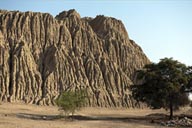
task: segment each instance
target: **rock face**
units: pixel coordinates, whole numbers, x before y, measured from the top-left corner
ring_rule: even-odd
[[[132,99],[129,86],[133,84],[135,70],[142,68],[146,64],[150,62],[137,44],[132,40],[130,40],[122,22],[110,17],[98,16],[95,18],[81,18],[79,14],[74,10],[65,11],[54,17],[47,13],[9,11],[1,10],[0,13],[0,100],[12,102],[23,101],[27,103],[31,103],[43,105],[47,105],[54,104],[54,100],[64,91],[71,90],[86,89],[89,96],[89,106],[114,107],[138,107],[138,104]]]

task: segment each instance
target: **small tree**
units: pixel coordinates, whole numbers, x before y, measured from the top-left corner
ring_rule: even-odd
[[[55,100],[57,101],[55,101],[59,108],[59,110],[63,111],[65,112],[65,116],[68,116],[71,112],[72,116],[73,116],[76,110],[78,110],[82,107],[85,106],[87,99],[87,94],[85,90],[81,90],[77,91],[70,91],[64,92]]]
[[[145,102],[150,107],[154,109],[164,108],[170,110],[170,119],[172,119],[174,110],[178,110],[180,106],[181,106],[185,105],[189,103],[188,95],[185,91],[186,86],[188,83],[190,77],[189,76],[189,68],[187,67],[183,64],[171,58],[165,58],[160,61],[160,62],[156,64],[154,63],[146,65],[143,70],[139,70],[137,74],[137,80],[140,80],[140,84],[132,86],[132,94],[135,99],[139,101]]]

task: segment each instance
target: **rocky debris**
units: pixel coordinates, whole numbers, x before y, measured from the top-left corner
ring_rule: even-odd
[[[89,96],[89,106],[112,107],[141,107],[132,97],[128,87],[134,83],[135,71],[142,68],[146,64],[150,62],[141,49],[133,40],[130,40],[127,32],[122,22],[114,18],[101,16],[97,16],[96,18],[83,18],[74,10],[65,11],[54,17],[47,13],[25,12],[0,10],[0,100],[13,102],[22,101],[29,103],[44,105],[50,105],[54,104],[54,101],[63,91],[72,90],[86,89]]]
[[[176,119],[164,122],[161,122],[161,125],[169,127],[177,127],[175,126],[179,127],[177,126],[181,127],[179,126],[184,127],[192,127],[192,119],[185,117],[184,118]]]

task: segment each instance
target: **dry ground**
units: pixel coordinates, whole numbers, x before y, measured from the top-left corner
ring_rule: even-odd
[[[156,123],[151,123],[151,119],[160,118],[164,116],[161,114],[168,114],[166,111],[162,110],[138,109],[117,109],[95,108],[85,108],[78,112],[77,112],[74,120],[67,120],[63,118],[59,118],[59,112],[57,107],[51,106],[46,106],[28,105],[20,103],[1,103],[0,108],[0,128],[163,128],[163,127]],[[182,113],[180,112],[189,114],[189,109],[188,111],[186,108],[181,111],[176,114]]]

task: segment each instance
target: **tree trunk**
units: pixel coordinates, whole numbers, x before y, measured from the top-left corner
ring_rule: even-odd
[[[173,119],[173,104],[171,99],[170,102],[170,114],[169,118],[170,120]]]

